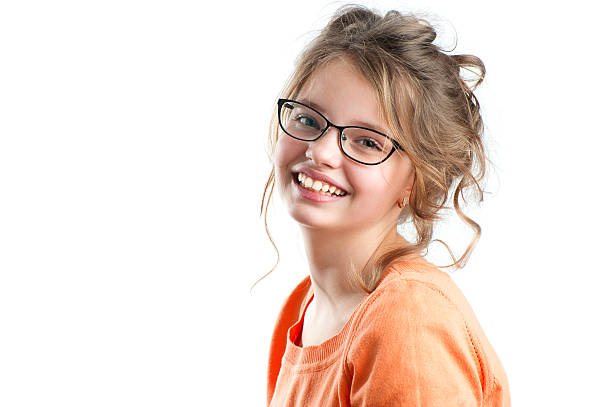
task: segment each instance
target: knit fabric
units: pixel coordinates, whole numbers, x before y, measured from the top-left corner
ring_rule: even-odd
[[[398,406],[477,406],[510,407],[509,385],[503,366],[484,333],[473,311],[461,291],[448,275],[421,257],[397,264],[385,271],[377,288],[363,299],[339,333],[318,345],[304,347],[298,346],[306,309],[314,297],[309,275],[290,294],[283,305],[274,328],[269,353],[267,403],[268,407],[343,406],[381,407]]]

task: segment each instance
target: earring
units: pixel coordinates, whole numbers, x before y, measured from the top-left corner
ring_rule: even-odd
[[[403,199],[401,203],[400,202],[398,199],[397,204],[399,208],[404,208],[406,204],[406,198],[408,197],[403,197]]]

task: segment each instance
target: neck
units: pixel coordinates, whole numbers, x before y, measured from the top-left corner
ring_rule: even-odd
[[[367,266],[374,254],[391,246],[405,241],[397,232],[395,223],[384,227],[379,224],[371,227],[353,231],[312,228],[301,226],[302,233],[310,268],[310,273],[314,297],[313,301],[310,306],[315,313],[334,315],[340,315],[366,295],[359,287],[351,287],[347,277],[352,265],[356,269],[361,271]]]

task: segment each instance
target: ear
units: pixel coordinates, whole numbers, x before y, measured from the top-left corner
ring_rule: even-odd
[[[412,170],[409,175],[408,179],[407,184],[402,191],[402,196],[398,199],[397,203],[400,208],[403,208],[405,203],[407,205],[408,201],[410,201],[411,197],[411,193],[415,180],[415,175],[414,170]],[[406,201],[403,200],[406,199]]]
[[[408,196],[409,196],[413,187],[415,180],[416,177],[415,172],[413,167],[410,172],[409,178],[406,186],[404,190],[405,195]]]

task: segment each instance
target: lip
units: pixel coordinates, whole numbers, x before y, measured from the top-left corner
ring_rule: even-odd
[[[323,203],[334,202],[346,197],[348,194],[341,196],[331,195],[329,196],[309,189],[302,186],[299,182],[297,178],[297,172],[292,178],[292,181],[295,185],[297,189],[297,192],[301,198],[307,199],[307,200],[319,203]]]
[[[305,167],[295,170],[294,174],[301,172],[309,176],[314,179],[326,182],[331,186],[335,186],[343,191],[348,195],[350,194],[346,188],[331,178],[323,174],[309,168]]]

